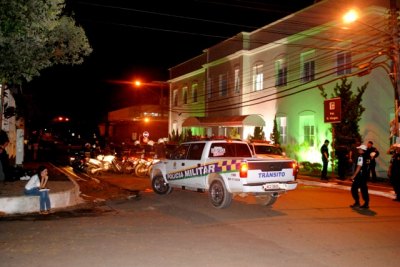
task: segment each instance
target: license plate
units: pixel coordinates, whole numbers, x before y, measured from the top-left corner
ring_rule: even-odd
[[[262,186],[264,190],[272,190],[279,189],[279,184],[277,183],[269,183],[265,184]]]

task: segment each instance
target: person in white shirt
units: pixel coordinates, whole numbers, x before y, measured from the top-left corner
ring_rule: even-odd
[[[349,206],[352,208],[369,209],[369,195],[367,183],[368,179],[369,171],[368,166],[369,168],[369,163],[368,163],[370,156],[367,152],[368,147],[365,145],[361,145],[357,147],[359,155],[357,162],[357,166],[355,171],[351,178],[352,182],[351,191],[352,196],[355,202],[355,203]],[[360,189],[362,198],[364,199],[364,204],[360,206],[359,188]]]
[[[50,211],[51,207],[49,194],[49,190],[50,189],[46,188],[48,179],[48,169],[44,166],[39,166],[38,169],[37,174],[33,175],[29,180],[25,186],[25,190],[24,191],[25,195],[32,196],[39,196],[40,206],[40,214],[48,214]]]

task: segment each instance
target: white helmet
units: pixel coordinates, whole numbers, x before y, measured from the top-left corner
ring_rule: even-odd
[[[160,144],[164,143],[164,139],[163,138],[159,138],[158,140],[158,144]]]
[[[137,139],[134,143],[135,147],[136,146],[140,145],[140,141],[138,140]]]
[[[148,145],[153,146],[154,145],[154,141],[151,140],[147,142]]]

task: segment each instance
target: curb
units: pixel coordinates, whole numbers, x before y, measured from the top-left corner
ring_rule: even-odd
[[[297,179],[298,182],[302,184],[323,187],[340,189],[350,191],[351,187],[352,186],[338,184],[335,182],[324,182],[324,183],[316,181],[313,181],[305,179]],[[372,189],[368,189],[369,194],[381,196],[386,197],[391,199],[395,199],[396,197],[394,191],[386,192]]]

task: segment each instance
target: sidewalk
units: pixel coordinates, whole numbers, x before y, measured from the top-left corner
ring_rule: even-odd
[[[297,181],[301,183],[309,185],[313,185],[323,187],[335,188],[350,191],[351,186],[352,182],[349,179],[345,180],[341,180],[336,178],[331,178],[328,180],[322,180],[318,177],[303,175],[299,174]],[[396,197],[392,186],[387,179],[387,181],[381,181],[376,182],[372,183],[373,182],[368,182],[368,188],[369,194],[381,196],[393,199],[397,198]]]

